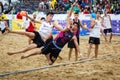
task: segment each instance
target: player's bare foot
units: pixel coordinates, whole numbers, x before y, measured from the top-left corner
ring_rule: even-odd
[[[59,56],[59,59],[62,60],[62,58],[63,57]]]
[[[25,56],[21,56],[21,59],[27,58]]]
[[[8,28],[6,28],[7,32],[10,33],[12,31]]]
[[[49,65],[52,65],[53,63],[50,59],[48,62]]]
[[[13,53],[9,52],[6,53],[9,55],[13,55]]]
[[[80,58],[84,58],[82,53],[79,53]]]

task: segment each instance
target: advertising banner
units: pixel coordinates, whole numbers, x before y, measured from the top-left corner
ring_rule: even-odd
[[[26,28],[27,27],[23,26],[23,22],[25,21],[18,19],[14,19],[16,20],[12,20],[12,30],[25,30]],[[37,26],[35,26],[37,30],[38,30],[40,26],[41,25],[36,23],[35,25]]]
[[[118,15],[110,14],[110,15],[112,22],[112,29],[114,34],[120,34],[120,15]],[[10,15],[6,15],[8,16],[9,16],[9,17],[12,21],[10,22],[12,22],[12,26],[11,26],[13,30],[24,30],[24,27],[22,26],[23,24],[23,20],[11,19],[16,16],[14,15],[13,15],[10,17]],[[59,24],[61,24],[63,28],[64,27],[66,26],[66,18],[67,14],[55,14],[53,18],[53,22],[54,20],[58,20]],[[87,15],[81,14],[80,13],[79,18],[82,22],[82,24],[86,23],[87,27],[90,27],[90,14]],[[89,31],[85,30],[84,31],[81,27],[80,31],[80,35],[85,35],[89,33]],[[38,18],[43,17],[47,16],[44,14],[40,15],[42,14],[40,14],[37,15]],[[55,29],[53,29],[53,34],[56,34],[58,31]],[[40,26],[40,24],[37,24],[37,28],[41,27]],[[70,17],[73,18],[73,15]],[[101,16],[103,16],[102,14]]]

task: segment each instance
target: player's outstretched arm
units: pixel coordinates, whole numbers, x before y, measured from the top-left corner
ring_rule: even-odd
[[[34,19],[29,16],[28,15],[27,13],[26,16],[26,17],[30,19],[32,21],[36,23],[40,23],[41,25],[42,21],[42,20],[37,21],[37,20]]]

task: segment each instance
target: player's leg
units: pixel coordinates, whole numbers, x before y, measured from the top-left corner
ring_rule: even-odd
[[[17,51],[8,52],[7,54],[10,55],[17,54],[28,51],[29,50],[36,48],[37,46],[37,45],[33,43],[24,48]]]
[[[107,29],[104,29],[103,36],[106,42],[107,42]]]
[[[75,49],[75,61],[79,60],[78,59],[78,53],[76,47]]]
[[[110,37],[109,42],[111,42],[113,34],[112,33],[111,31],[110,33]]]
[[[32,42],[32,41],[29,37],[28,42],[30,45]]]
[[[95,58],[99,57],[98,56],[98,51],[99,45],[97,43],[95,46]]]
[[[38,50],[34,50],[29,53],[26,54],[22,56],[21,55],[21,59],[27,58],[31,56],[38,55],[36,54],[41,54],[41,49],[36,49]]]
[[[25,35],[31,39],[34,39],[35,35],[36,34],[32,32],[20,31],[13,31],[8,28],[7,29],[9,33],[13,33],[23,35]]]
[[[50,53],[46,55],[45,56],[47,60],[49,65],[52,65],[53,63],[50,59]]]
[[[70,60],[73,48],[69,48],[68,60]]]
[[[92,47],[92,43],[89,43],[88,52],[88,56],[87,56],[89,59],[91,51]]]

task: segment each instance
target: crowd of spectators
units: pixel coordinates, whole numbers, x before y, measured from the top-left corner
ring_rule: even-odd
[[[98,10],[99,11],[102,13],[104,13],[104,10],[108,10],[108,13],[113,14],[120,14],[120,0],[77,0],[78,1],[78,2],[74,8],[73,8],[75,12],[82,12],[84,14],[89,14]],[[40,11],[44,11],[42,12],[50,10],[61,13],[66,12],[70,9],[72,2],[73,4],[76,0],[18,0],[20,1],[20,4],[24,2],[25,3],[30,3],[30,4],[26,6],[29,6],[34,3],[36,2],[39,3],[35,5],[38,7],[35,7],[35,10]],[[6,10],[7,10],[10,5],[10,2],[9,4],[5,4],[1,6],[2,3],[0,3],[0,12],[2,12],[3,7],[5,11]],[[13,7],[13,10],[16,14],[19,10],[20,12],[20,7]],[[33,6],[34,8],[34,5]]]
[[[75,8],[74,6],[74,11],[79,11],[84,13],[85,14],[89,14],[94,11],[98,11],[97,10],[101,12],[102,13],[104,13],[104,10],[108,10],[108,13],[113,14],[120,14],[120,4],[118,0],[78,0],[78,4],[76,4]],[[70,9],[72,3],[76,1],[74,0],[38,0],[40,1],[39,4],[39,11],[51,10],[58,11],[56,12],[61,11],[66,11]]]
[[[78,5],[77,3],[74,9],[74,11],[79,11],[84,13],[85,14],[89,14],[94,11],[98,11],[97,10],[101,12],[102,13],[104,13],[105,8],[107,10],[109,10],[107,11],[111,14],[120,14],[120,1],[118,0],[78,0]],[[39,10],[43,10],[43,11],[47,9],[50,10],[61,11],[65,11],[69,10],[72,3],[76,1],[74,0],[40,0],[39,6]]]

